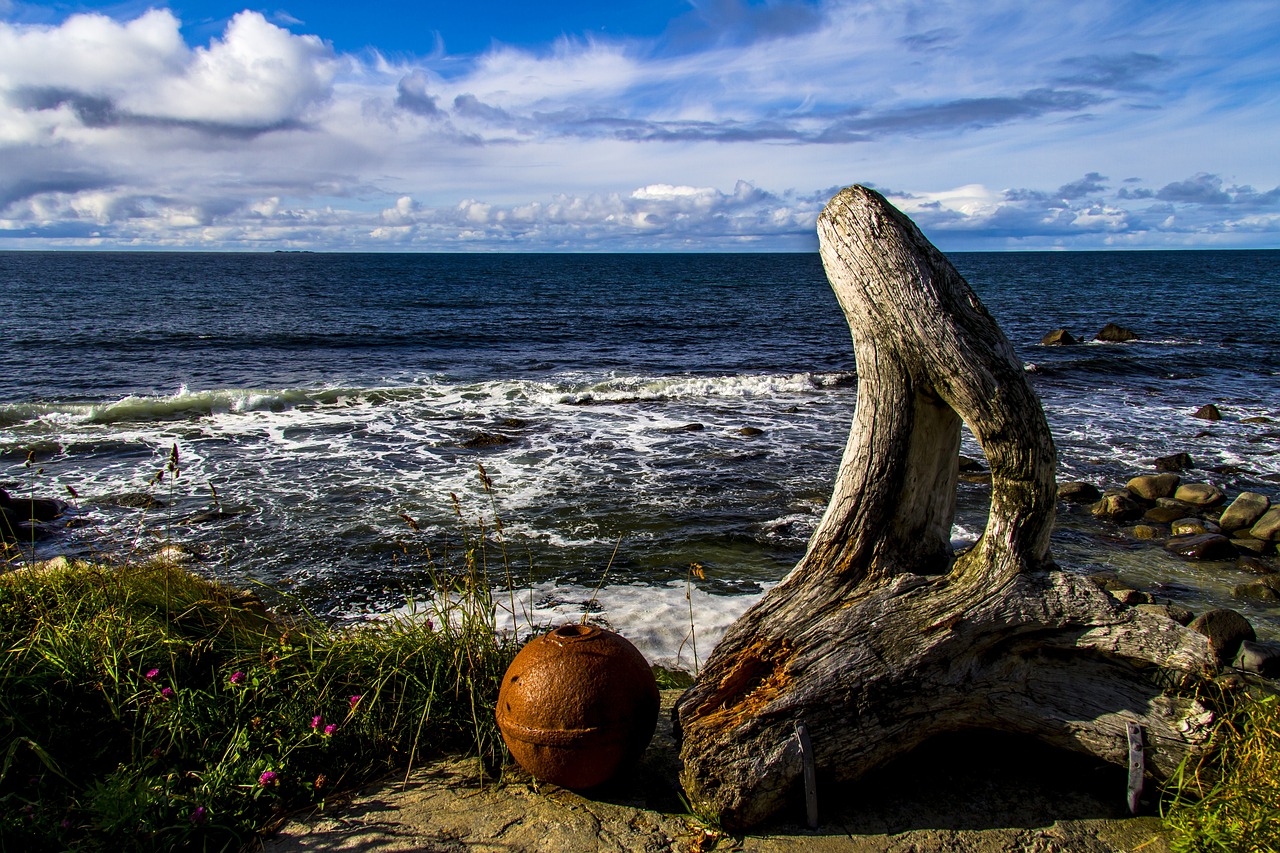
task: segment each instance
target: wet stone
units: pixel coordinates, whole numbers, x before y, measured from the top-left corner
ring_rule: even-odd
[[[1176,520],[1171,523],[1172,534],[1176,536],[1187,535],[1216,534],[1221,533],[1221,528],[1213,522],[1193,517],[1189,517]]]
[[[1270,501],[1267,496],[1253,492],[1243,492],[1235,498],[1223,513],[1219,522],[1224,531],[1231,532],[1252,527],[1270,508]]]
[[[1143,540],[1156,540],[1166,538],[1169,534],[1169,529],[1161,525],[1149,524],[1140,524],[1133,527],[1132,534],[1135,538]]]
[[[1270,603],[1275,602],[1280,602],[1280,575],[1268,575],[1260,580],[1238,585],[1233,590],[1233,597],[1246,600]]]
[[[1085,482],[1068,482],[1058,485],[1057,495],[1059,499],[1071,504],[1095,503],[1102,497],[1102,493],[1095,485]]]
[[[1258,520],[1250,529],[1250,534],[1253,538],[1270,542],[1280,541],[1280,507],[1272,507],[1265,513]]]
[[[1186,510],[1182,507],[1172,507],[1156,506],[1146,511],[1143,516],[1143,520],[1159,524],[1169,524],[1186,516]]]
[[[1103,495],[1102,499],[1091,506],[1090,510],[1095,517],[1118,522],[1134,520],[1142,516],[1145,510],[1143,506],[1130,494],[1126,491],[1112,491]]]
[[[1245,618],[1235,611],[1227,609],[1216,609],[1204,613],[1192,620],[1189,627],[1207,637],[1220,664],[1225,665],[1233,661],[1243,642],[1247,641],[1252,642],[1256,641],[1256,635],[1252,626]]]
[[[1235,668],[1269,677],[1275,677],[1280,676],[1280,644],[1272,642],[1258,642],[1246,640],[1241,643],[1241,647],[1233,662]]]
[[[1158,457],[1154,461],[1154,466],[1158,472],[1176,472],[1195,467],[1192,457],[1187,452],[1180,452],[1174,454]]]
[[[1152,501],[1173,496],[1180,483],[1180,476],[1175,473],[1163,473],[1154,475],[1143,475],[1130,479],[1126,485],[1128,490],[1144,500]]]
[[[1222,420],[1222,416],[1218,408],[1212,404],[1206,404],[1198,409],[1194,414],[1193,417],[1205,420],[1214,421],[1218,421]]]
[[[1236,552],[1229,539],[1221,534],[1191,534],[1191,535],[1171,537],[1165,544],[1165,548],[1170,551],[1186,558],[1201,561],[1208,561],[1234,559]]]
[[[1183,484],[1177,488],[1174,494],[1174,499],[1199,507],[1205,507],[1217,505],[1225,500],[1225,493],[1220,489],[1212,484],[1200,483]]]

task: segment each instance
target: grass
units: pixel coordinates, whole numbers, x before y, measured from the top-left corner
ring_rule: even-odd
[[[400,620],[342,631],[306,618],[282,625],[252,597],[162,563],[108,567],[84,563],[29,567],[0,577],[0,851],[71,850],[239,850],[290,811],[322,805],[326,797],[446,749],[467,749],[495,767],[506,756],[492,714],[500,679],[516,650],[514,641],[493,633],[493,607],[474,552],[469,550],[466,571],[440,577],[429,619]]]
[[[1272,853],[1280,849],[1280,698],[1275,695],[1254,696],[1227,696],[1217,728],[1215,750],[1197,762],[1185,762],[1166,787],[1162,808],[1165,825],[1171,834],[1171,846],[1175,853]]]

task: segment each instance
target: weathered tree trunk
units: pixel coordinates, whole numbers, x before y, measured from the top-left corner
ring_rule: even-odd
[[[1146,729],[1148,769],[1163,774],[1207,740],[1211,715],[1196,701],[1166,695],[1166,688],[1199,678],[1214,665],[1206,639],[1159,615],[1122,606],[1086,578],[1056,570],[1047,551],[1055,512],[1055,448],[1040,406],[1008,341],[960,275],[908,219],[874,191],[856,185],[838,193],[817,223],[825,269],[853,333],[858,373],[857,410],[831,501],[801,563],[729,630],[675,710],[683,739],[683,784],[692,802],[741,829],[774,814],[803,776],[795,725],[805,723],[822,779],[849,781],[936,734],[970,727],[1018,732],[1123,765],[1128,761],[1127,721],[1135,721]],[[986,530],[974,547],[956,559],[950,547],[962,420],[980,441],[992,472],[992,501]]]

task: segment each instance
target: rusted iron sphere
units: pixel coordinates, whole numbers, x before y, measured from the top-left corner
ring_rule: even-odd
[[[628,641],[617,634],[591,625],[567,624],[527,643],[514,659],[503,678],[496,714],[498,725],[514,759],[536,778],[572,789],[585,789],[601,784],[642,755],[653,735],[660,701],[654,676],[644,656]]]

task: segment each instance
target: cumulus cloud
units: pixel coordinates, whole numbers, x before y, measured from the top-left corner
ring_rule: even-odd
[[[1230,242],[1273,243],[1280,174],[1270,152],[1276,125],[1269,98],[1239,84],[1280,72],[1263,20],[1280,16],[1242,1],[1156,13],[1138,3],[1081,0],[1072,16],[1044,15],[1012,0],[857,4],[828,0],[699,0],[658,39],[566,37],[540,47],[495,46],[479,55],[389,59],[374,52],[343,56],[288,16],[241,12],[205,44],[188,44],[172,11],[152,10],[131,19],[75,14],[56,24],[0,23],[0,226],[11,241],[92,239],[106,245],[351,248],[639,248],[643,249],[812,248],[812,222],[837,183],[863,180],[897,188],[891,195],[945,245],[993,248]]]

